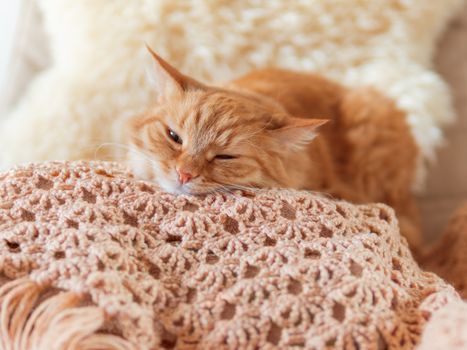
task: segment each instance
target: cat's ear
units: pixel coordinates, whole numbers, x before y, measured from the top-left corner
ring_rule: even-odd
[[[202,89],[206,88],[203,84],[183,74],[163,59],[147,45],[146,46],[153,59],[154,64],[149,73],[150,79],[157,93],[159,100],[163,101],[175,96],[180,97],[189,90]]]
[[[330,121],[326,119],[315,119],[293,118],[288,117],[286,120],[285,124],[279,128],[270,131],[271,135],[282,144],[287,147],[288,150],[299,150],[305,147],[317,136],[318,128],[328,122]]]

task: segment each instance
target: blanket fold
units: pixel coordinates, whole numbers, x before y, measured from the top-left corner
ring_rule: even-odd
[[[208,195],[203,197],[175,196],[162,192],[153,184],[136,180],[118,164],[101,162],[52,162],[21,167],[0,175],[0,271],[4,277],[0,291],[1,336],[3,349],[27,349],[30,343],[41,349],[87,348],[126,349],[152,349],[156,347],[181,349],[306,348],[395,348],[410,349],[418,344],[428,320],[449,304],[462,302],[454,288],[432,273],[422,271],[412,257],[405,240],[399,233],[398,224],[392,209],[380,204],[358,206],[305,192],[282,190],[267,190]]]

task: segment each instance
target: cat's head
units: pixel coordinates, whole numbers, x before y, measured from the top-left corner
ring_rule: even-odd
[[[158,98],[158,104],[146,114],[130,119],[130,146],[129,157],[130,165],[137,176],[158,183],[164,190],[175,193],[200,194],[221,190],[249,187],[278,187],[287,186],[285,163],[292,152],[300,152],[316,136],[316,128],[325,122],[318,120],[295,118],[289,115],[273,101],[259,96],[207,86],[179,72],[151,50],[155,62],[154,69],[155,88]]]

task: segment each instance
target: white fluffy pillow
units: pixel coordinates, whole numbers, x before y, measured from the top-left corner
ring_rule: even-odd
[[[18,106],[12,110],[0,127],[0,165],[4,167],[17,163],[42,160],[94,158],[97,147],[103,143],[122,143],[120,121],[146,108],[154,97],[145,75],[148,58],[144,42],[152,46],[165,58],[186,73],[208,81],[224,81],[256,67],[279,66],[302,70],[317,71],[351,86],[371,84],[396,100],[399,106],[408,112],[408,118],[425,159],[432,157],[434,148],[441,140],[440,126],[452,119],[453,115],[448,89],[438,75],[430,69],[435,40],[463,0],[374,0],[370,1],[352,0],[273,0],[267,1],[151,0],[118,1],[110,0],[41,0],[41,5],[52,52],[53,65],[34,80]]]

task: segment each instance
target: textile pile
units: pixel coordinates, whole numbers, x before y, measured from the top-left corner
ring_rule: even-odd
[[[406,242],[399,234],[398,224],[392,209],[382,205],[354,205],[305,192],[281,190],[268,190],[214,194],[203,197],[175,196],[162,192],[153,184],[136,180],[116,163],[96,162],[52,162],[16,168],[0,175],[0,269],[2,276],[0,292],[0,349],[138,349],[169,348],[181,349],[312,348],[362,349],[369,348],[390,348],[412,349],[423,339],[421,349],[437,349],[436,344],[452,341],[452,337],[437,337],[437,343],[429,338],[443,331],[446,315],[458,328],[466,327],[465,314],[457,315],[446,310],[466,308],[454,288],[432,273],[423,271],[413,259]]]

